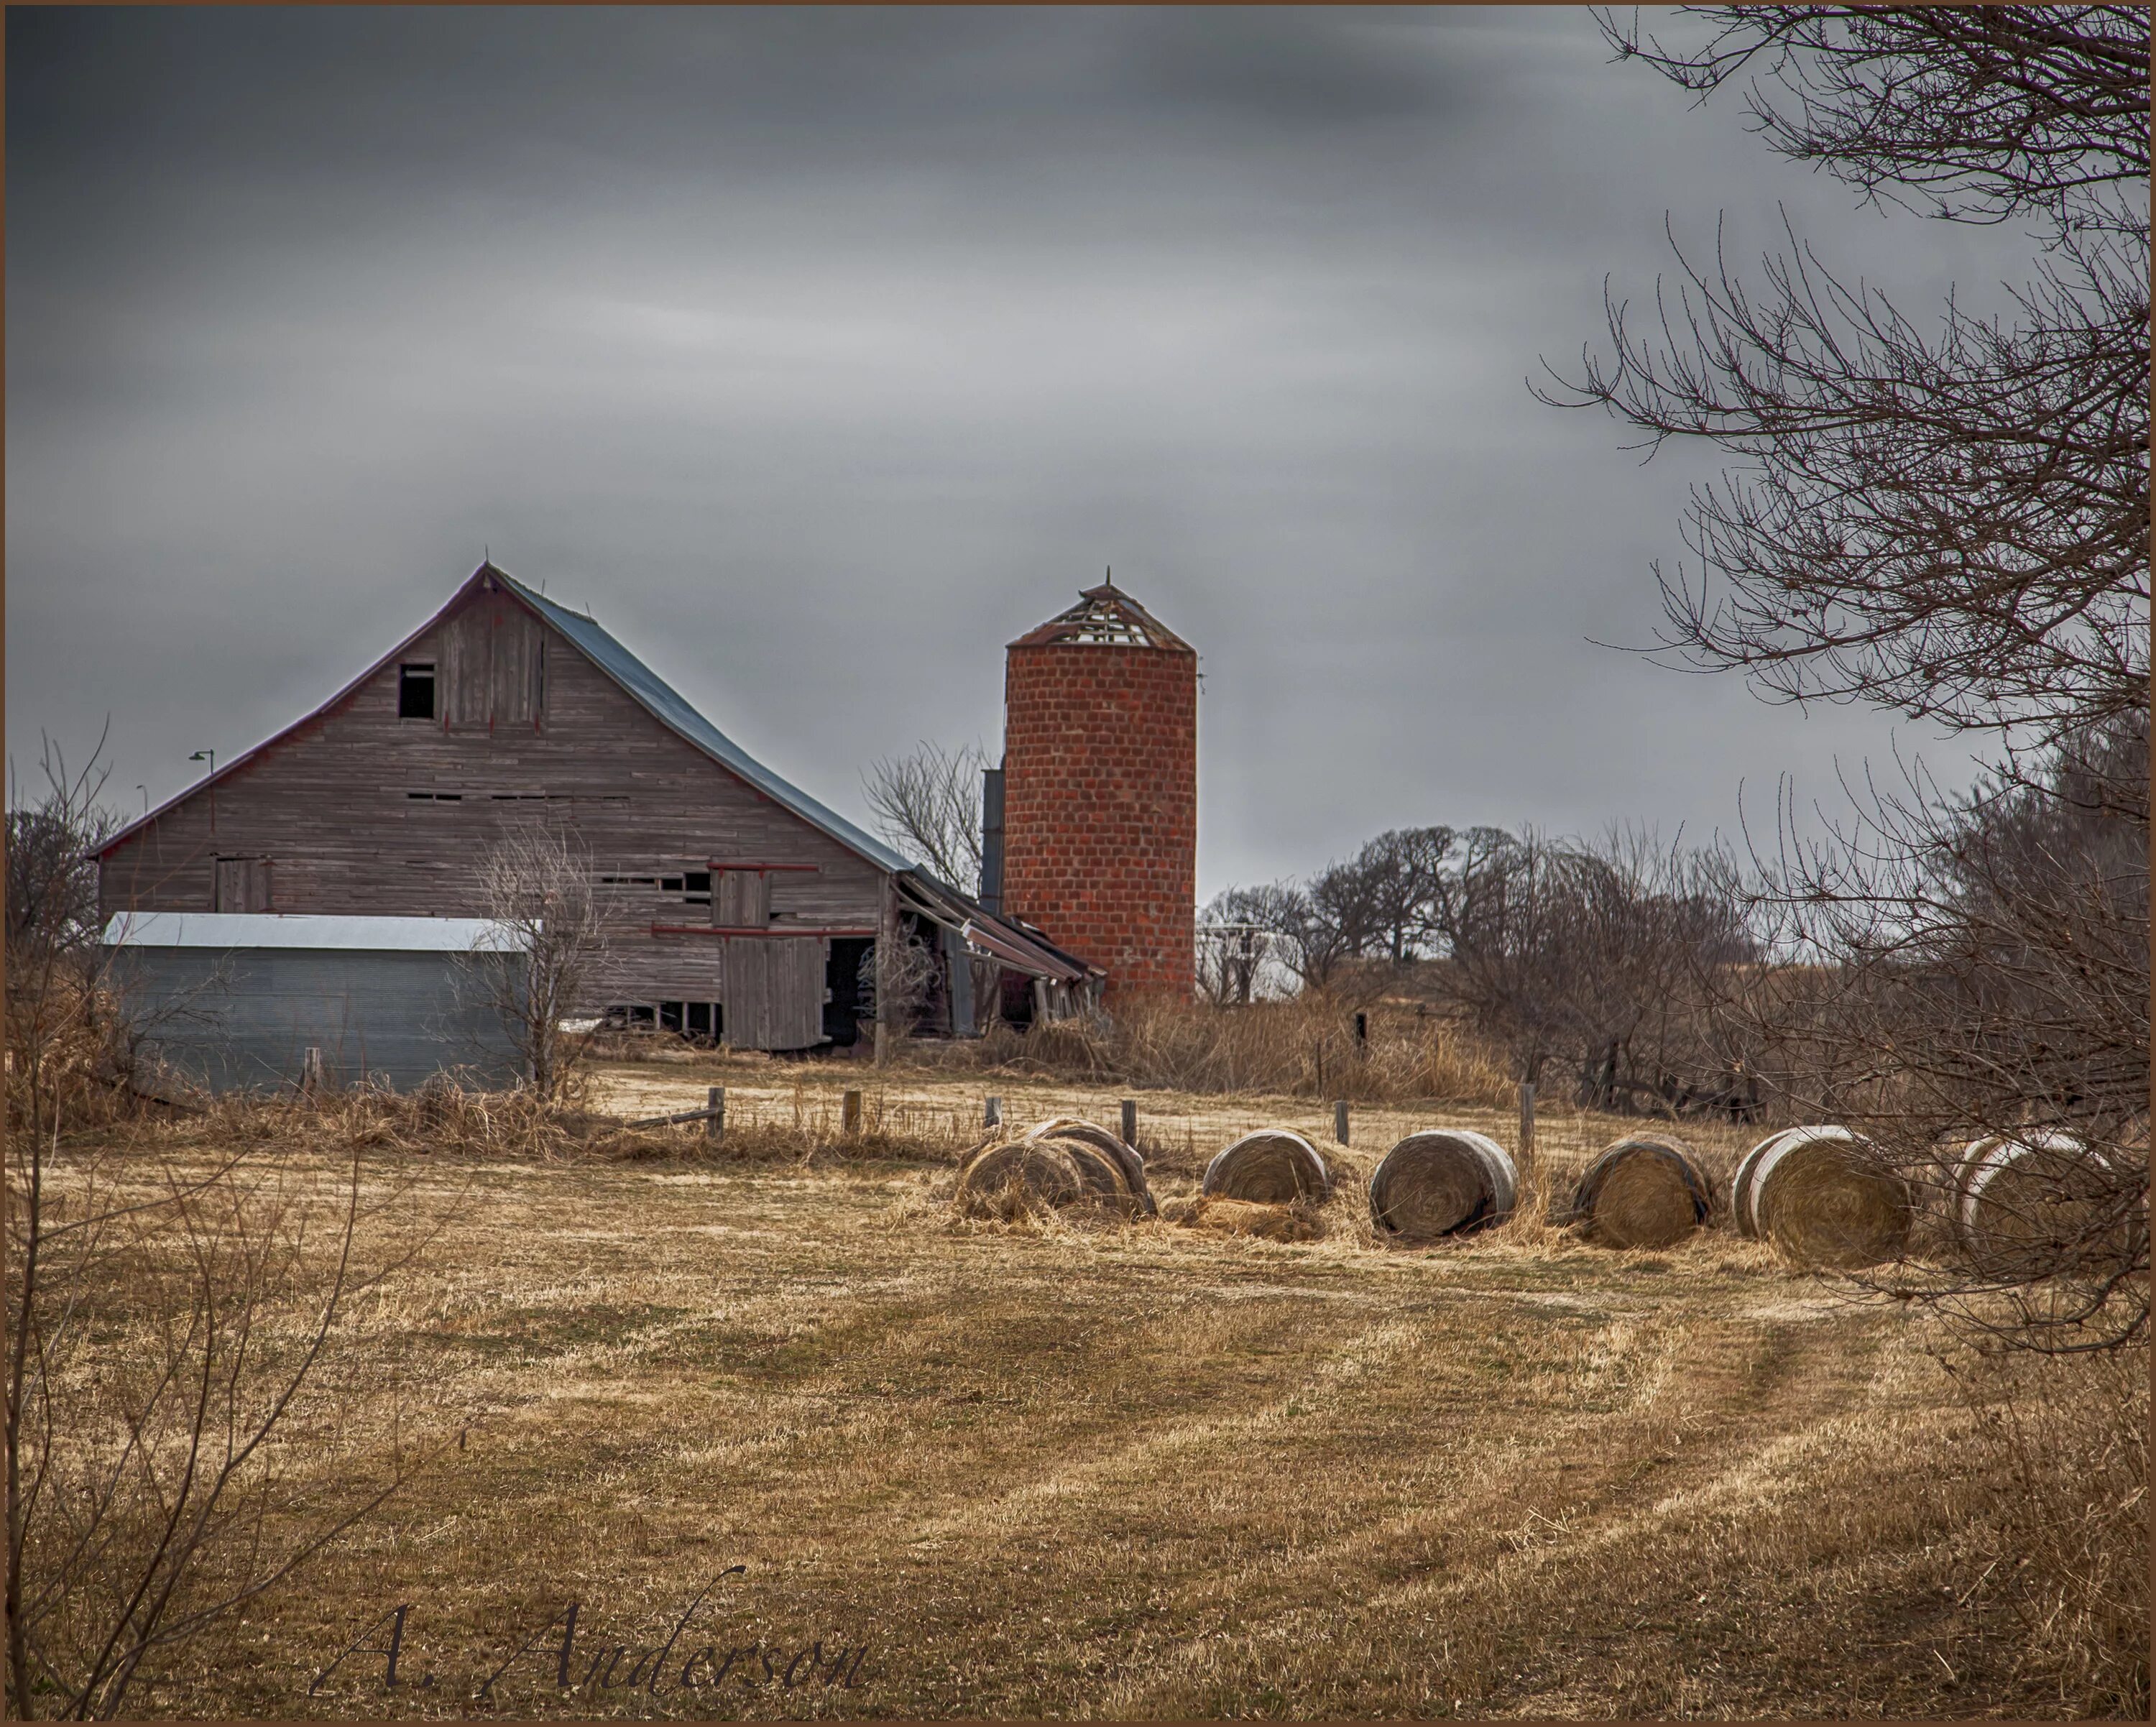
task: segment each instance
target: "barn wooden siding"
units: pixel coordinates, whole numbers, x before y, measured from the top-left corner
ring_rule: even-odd
[[[223,779],[163,812],[101,859],[100,909],[485,916],[477,863],[506,823],[544,812],[580,839],[598,876],[665,878],[722,867],[710,902],[651,884],[619,882],[606,889],[615,974],[588,1010],[616,1001],[723,1001],[756,979],[758,1033],[791,1040],[747,1046],[799,1048],[819,1039],[828,940],[808,931],[875,930],[882,871],[669,730],[588,659],[508,595],[475,589],[467,602],[334,704]],[[435,718],[398,718],[398,667],[418,662],[436,667]],[[757,938],[720,935],[719,910],[774,933]],[[742,862],[788,865],[763,872],[724,871]],[[730,957],[738,974],[736,991],[726,983]]]

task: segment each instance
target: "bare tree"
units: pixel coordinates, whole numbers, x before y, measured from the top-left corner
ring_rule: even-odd
[[[1353,959],[1382,959],[1398,967],[1425,954],[1436,936],[1429,912],[1440,871],[1456,840],[1452,830],[1444,827],[1391,830],[1365,843],[1349,861],[1328,866],[1309,886],[1312,914],[1323,923],[1332,945]]]
[[[1860,698],[1964,730],[2053,737],[2145,708],[2148,700],[2149,13],[2141,7],[1762,7],[1700,8],[1717,32],[1703,48],[1681,52],[1605,20],[1612,45],[1703,97],[1741,79],[1754,126],[1781,154],[1821,164],[1867,198],[1958,222],[2035,224],[2042,245],[2011,315],[1980,318],[1949,301],[1933,335],[1872,285],[1848,286],[1794,240],[1750,290],[1718,255],[1712,270],[1678,255],[1682,280],[1640,334],[1622,299],[1607,300],[1611,351],[1543,399],[1609,410],[1656,447],[1672,437],[1706,439],[1741,465],[1692,496],[1684,533],[1697,568],[1661,571],[1671,646],[1702,667],[1740,669],[1779,699]]]
[[[1266,955],[1282,965],[1300,989],[1325,989],[1334,982],[1353,953],[1350,938],[1343,932],[1332,907],[1320,904],[1311,890],[1290,881],[1259,887],[1228,888],[1209,902],[1204,916],[1212,924],[1246,926],[1260,933]]]
[[[1901,1287],[2040,1349],[2103,1348],[2145,1334],[2148,1013],[2148,12],[2136,7],[1765,7],[1703,8],[1712,39],[1681,50],[1605,20],[1612,46],[1704,98],[1740,81],[1756,129],[1781,153],[1822,165],[1867,200],[1956,222],[2030,224],[2039,247],[2009,313],[1981,318],[1950,300],[1931,334],[1876,288],[1838,279],[1794,240],[1753,291],[1718,257],[1712,270],[1689,262],[1645,335],[1615,296],[1607,301],[1610,351],[1544,399],[1608,410],[1656,447],[1671,437],[1706,440],[1738,461],[1718,484],[1696,490],[1682,530],[1694,566],[1661,571],[1668,647],[1697,666],[1741,671],[1770,699],[1857,699],[1935,722],[1989,748],[1994,774],[1972,799],[1947,798],[1916,768],[1891,790],[1866,783],[1824,840],[1800,840],[1785,801],[1775,845],[1755,854],[1756,907],[1784,964],[1758,971],[1734,1009],[1781,1045],[1786,1082],[1857,1120],[1904,1173],[1955,1200],[1954,1152],[1970,1138],[2069,1133],[2087,1149],[2052,1247],[1994,1277],[1960,1266],[1904,1277]]]
[[[1580,1102],[1600,1108],[1676,1115],[1715,1109],[1747,1116],[1757,1108],[1743,1063],[1713,1010],[1717,979],[1758,959],[1732,860],[1717,848],[1665,847],[1645,830],[1617,829],[1593,843],[1471,829],[1435,875],[1428,915],[1443,954],[1430,973],[1435,988],[1486,1039],[1509,1051],[1518,1078],[1546,1087],[1545,1066],[1554,1059],[1577,1072]]]
[[[989,764],[984,749],[971,743],[952,752],[925,740],[914,753],[876,760],[863,775],[865,791],[880,835],[899,851],[920,856],[945,883],[970,894],[979,891],[983,861],[983,774]]]
[[[464,967],[466,993],[494,1013],[518,1052],[526,1081],[542,1100],[556,1101],[570,1087],[588,1040],[564,1027],[565,1020],[604,1005],[596,999],[608,979],[609,951],[601,892],[582,841],[562,825],[538,818],[506,827],[480,860],[481,900],[493,928]]]

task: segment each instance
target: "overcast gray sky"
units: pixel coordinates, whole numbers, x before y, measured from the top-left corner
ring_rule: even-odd
[[[1649,562],[1676,555],[1684,489],[1717,470],[1712,452],[1669,450],[1643,468],[1611,421],[1538,405],[1525,379],[1598,337],[1604,275],[1641,301],[1672,264],[1662,228],[1748,260],[1779,240],[1782,210],[1830,263],[1921,306],[2017,272],[2020,239],[1859,210],[1849,192],[1749,139],[1734,100],[1707,107],[1609,53],[1585,11],[372,9],[9,10],[7,67],[7,724],[18,766],[47,729],[80,753],[110,714],[116,802],[164,798],[193,776],[192,749],[234,753],[297,717],[421,620],[482,556],[594,614],[750,751],[857,818],[863,765],[922,738],[999,748],[1003,645],[1114,567],[1116,580],[1202,650],[1200,890],[1308,871],[1387,826],[1425,822],[1727,830],[1788,771],[1806,793],[1892,745],[1880,716],[1768,707],[1733,679],[1687,676],[1590,643],[1647,641],[1660,614]],[[1956,777],[1957,750],[1905,729],[1900,742]]]

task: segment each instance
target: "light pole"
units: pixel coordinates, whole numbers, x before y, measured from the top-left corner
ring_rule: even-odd
[[[213,748],[196,751],[188,758],[192,761],[208,761],[209,768],[208,779],[213,779],[215,773],[215,753]],[[208,804],[210,830],[213,835],[217,831],[215,794],[213,788],[208,794]]]
[[[142,793],[146,816],[149,810],[149,796],[146,786],[139,784],[136,789]]]

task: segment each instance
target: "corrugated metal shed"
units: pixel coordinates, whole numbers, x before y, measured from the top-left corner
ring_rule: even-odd
[[[369,1080],[408,1090],[446,1071],[490,1087],[515,1083],[521,1061],[488,1000],[491,989],[476,969],[516,965],[498,926],[483,919],[154,913],[116,916],[106,933],[113,979],[137,1025],[144,1029],[143,1054],[214,1092],[291,1086],[300,1079],[309,1048],[320,1049],[327,1078],[345,1084]]]
[[[264,948],[450,953],[512,950],[516,938],[507,928],[486,919],[407,916],[348,916],[149,912],[117,913],[109,920],[103,938],[107,946],[193,948]]]

